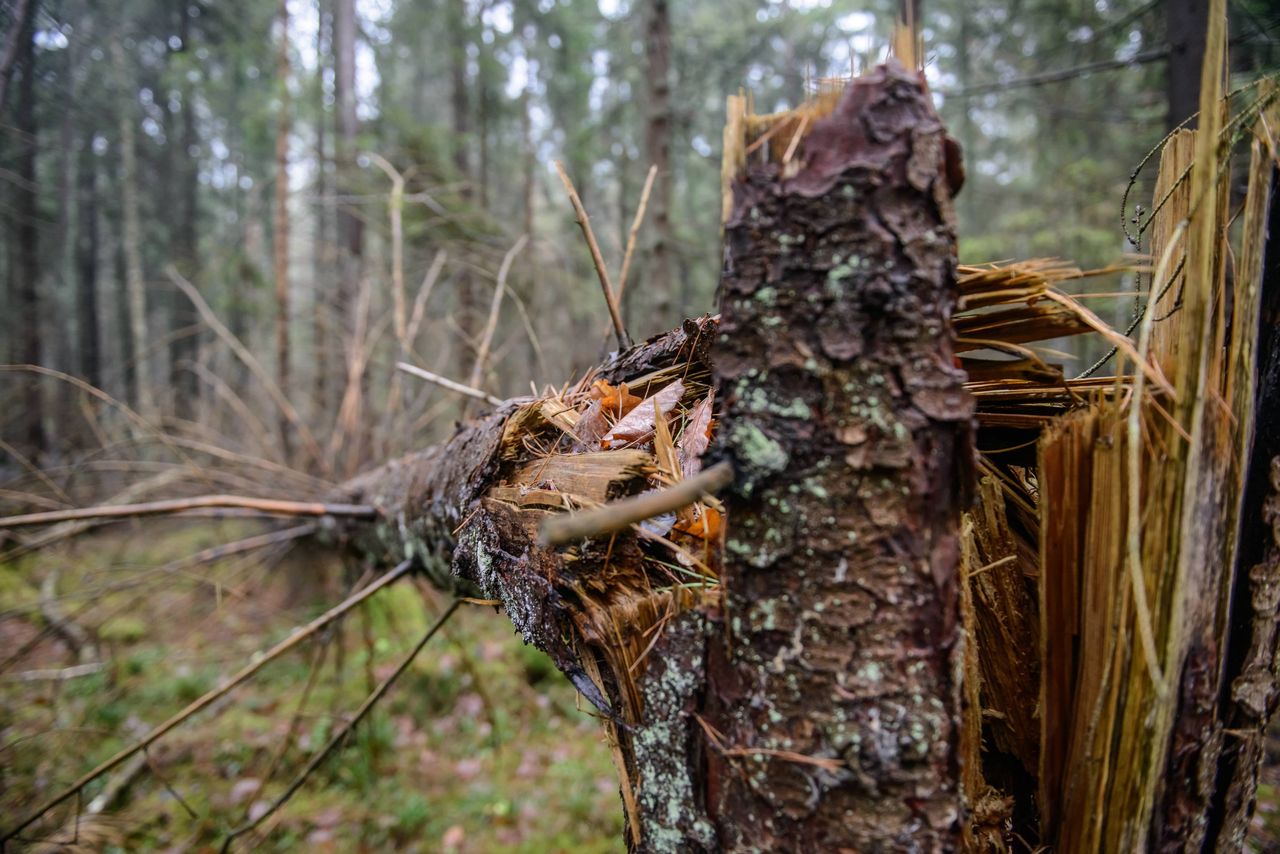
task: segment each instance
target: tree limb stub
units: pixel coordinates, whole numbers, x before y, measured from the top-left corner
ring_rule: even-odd
[[[544,545],[562,545],[579,539],[613,533],[643,521],[684,507],[729,485],[733,479],[733,466],[726,461],[721,461],[691,478],[666,489],[642,494],[581,513],[548,518],[542,525],[540,539]]]

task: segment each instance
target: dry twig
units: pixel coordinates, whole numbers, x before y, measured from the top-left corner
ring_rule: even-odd
[[[564,185],[587,243],[607,304],[619,346],[625,348],[632,345],[622,321],[616,296],[613,291],[602,255],[590,225],[589,218],[578,194],[562,163],[556,161],[556,168]]]
[[[207,495],[190,498],[163,500],[139,504],[109,505],[25,514],[0,518],[0,529],[5,529],[80,520],[110,518],[132,518],[177,513],[189,510],[211,508],[236,508],[274,515],[303,516],[336,516],[370,518],[377,514],[376,508],[369,505],[335,504],[244,497],[232,495]]]
[[[452,391],[483,401],[495,406],[502,404],[503,400],[479,389],[463,384],[402,361],[396,364],[400,370]]]

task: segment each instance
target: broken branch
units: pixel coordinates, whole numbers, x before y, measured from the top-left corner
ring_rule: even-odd
[[[334,751],[361,721],[392,685],[404,672],[434,635],[447,621],[461,604],[456,598],[404,658],[392,673],[384,679],[359,707],[350,720],[345,723],[307,765],[294,779],[289,786],[261,815],[242,826],[231,831],[220,850],[224,853],[229,851],[232,843],[236,838],[250,831],[285,804],[301,787],[307,779]]]
[[[658,515],[676,510],[724,488],[733,481],[734,473],[731,463],[723,461],[671,487],[609,503],[591,510],[549,518],[543,523],[539,539],[546,545],[555,545],[614,532]]]
[[[401,370],[414,376],[428,381],[447,389],[488,403],[494,406],[500,405],[504,400],[473,387],[466,385],[404,362],[397,362],[397,367]]]
[[[33,513],[0,518],[0,529],[4,529],[90,519],[113,518],[130,518],[168,514],[197,509],[216,508],[232,508],[250,510],[273,515],[308,516],[339,516],[368,518],[376,515],[376,509],[370,505],[354,504],[335,504],[241,497],[233,495],[207,495],[190,498],[163,500],[138,504],[110,505]]]
[[[561,180],[564,185],[587,243],[607,304],[619,347],[626,348],[632,345],[621,318],[616,297],[613,291],[602,255],[590,225],[589,218],[578,194],[570,178],[561,163],[557,161],[555,165]]]

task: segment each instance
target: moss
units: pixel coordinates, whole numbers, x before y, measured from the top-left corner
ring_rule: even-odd
[[[123,643],[136,643],[147,636],[147,623],[140,617],[124,615],[112,618],[101,625],[98,631],[98,635],[103,641]]]

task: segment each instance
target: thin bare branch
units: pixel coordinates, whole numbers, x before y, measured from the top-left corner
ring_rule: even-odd
[[[314,435],[300,417],[294,406],[262,365],[243,344],[218,318],[194,286],[179,273],[175,267],[168,265],[165,271],[171,282],[183,292],[196,308],[202,319],[219,338],[223,340],[237,357],[263,385],[268,394],[287,420],[298,432],[312,460],[322,466],[327,466],[327,462]]]
[[[477,352],[468,385],[479,390],[482,386],[484,370],[497,326],[502,299],[511,265],[515,258],[528,242],[528,236],[523,234],[506,253],[500,266],[487,320]]]
[[[275,515],[302,516],[335,516],[371,518],[377,515],[377,509],[368,505],[292,501],[227,495],[207,495],[190,498],[163,500],[138,504],[110,505],[26,514],[0,518],[0,529],[4,529],[90,519],[137,517],[170,514],[196,509],[215,508],[237,508]]]
[[[406,338],[410,343],[410,350],[413,341],[416,337],[425,314],[425,308],[428,300],[442,272],[447,259],[447,253],[443,250],[438,250],[426,274],[415,298],[411,315],[406,332]]]
[[[625,290],[634,253],[637,243],[639,230],[643,222],[648,203],[658,170],[656,165],[651,165],[646,178],[636,212],[629,230],[628,238],[620,271],[617,288],[617,298],[620,302]]]
[[[483,401],[495,406],[504,403],[502,399],[476,388],[455,381],[405,362],[397,362],[397,366],[400,370],[449,390]]]
[[[632,344],[622,321],[616,296],[611,286],[607,269],[597,242],[591,228],[589,218],[578,194],[562,163],[557,161],[555,165],[576,215],[577,221],[583,232],[604,294],[619,346],[625,348]]]
[[[646,493],[606,504],[600,507],[578,513],[557,515],[547,519],[542,526],[539,539],[546,545],[557,545],[614,532],[658,515],[677,510],[726,487],[733,481],[734,473],[731,463],[722,461],[666,489]]]
[[[384,158],[375,152],[366,152],[365,157],[385,173],[392,182],[392,187],[388,199],[388,212],[391,234],[394,328],[397,339],[403,350],[408,350],[407,337],[407,321],[403,265],[403,230],[402,219],[405,179],[403,175]]]

